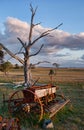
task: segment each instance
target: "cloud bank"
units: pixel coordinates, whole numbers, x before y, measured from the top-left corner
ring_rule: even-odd
[[[50,36],[45,37],[41,39],[36,43],[35,44],[31,49],[31,53],[35,53],[39,48],[42,45],[40,44],[44,44],[44,47],[41,51],[37,57],[38,61],[39,60],[39,56],[43,58],[42,59],[42,60],[45,59],[45,60],[48,59],[52,62],[60,62],[64,67],[66,63],[66,66],[70,66],[69,65],[82,67],[84,66],[83,62],[84,58],[84,52],[83,54],[84,48],[84,32],[82,32],[78,34],[70,34],[69,32],[65,32],[62,30],[54,30],[51,34],[50,32]],[[17,41],[17,37],[20,37],[24,42],[28,42],[28,39],[30,26],[27,22],[21,21],[20,20],[16,18],[8,17],[4,24],[4,29],[5,27],[3,34],[0,30],[0,42],[2,43],[11,50],[15,53],[19,50],[20,46],[21,46],[18,40]],[[33,31],[33,40],[37,37],[43,32],[50,28],[45,28],[40,25],[39,25],[35,27]],[[79,50],[81,51],[81,55],[76,53],[75,54],[75,58],[74,60],[73,52],[78,52]],[[81,58],[82,62],[78,63],[76,61],[80,60]],[[68,50],[68,52],[66,51],[63,52],[63,50]],[[73,62],[73,61],[75,61],[74,65]],[[82,65],[79,64],[82,63]],[[80,57],[78,56],[80,55]]]

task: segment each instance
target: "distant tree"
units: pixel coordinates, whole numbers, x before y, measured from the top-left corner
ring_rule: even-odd
[[[56,69],[57,67],[58,69],[59,65],[58,63],[53,63],[53,67],[54,65]]]
[[[24,85],[28,87],[32,86],[31,79],[31,67],[32,67],[30,62],[30,58],[37,55],[41,50],[43,48],[44,44],[42,44],[39,48],[39,49],[36,53],[30,54],[30,50],[32,47],[34,45],[41,39],[44,37],[48,36],[50,33],[51,32],[57,29],[58,29],[58,27],[62,25],[62,23],[60,24],[56,27],[52,29],[47,30],[39,34],[39,36],[37,36],[37,38],[33,40],[33,32],[35,27],[41,23],[38,23],[34,24],[34,19],[37,9],[37,7],[34,9],[30,3],[31,18],[30,29],[29,33],[28,40],[27,42],[23,42],[20,37],[17,37],[17,38],[22,46],[17,53],[17,54],[15,54],[7,48],[1,43],[0,44],[2,47],[9,55],[17,60],[22,64],[23,64],[24,70]],[[18,54],[23,54],[24,58],[23,59],[17,55]],[[39,63],[41,63],[40,61]]]
[[[2,72],[4,72],[6,76],[7,72],[9,72],[13,66],[9,61],[5,62],[1,65],[1,67]]]
[[[49,74],[51,82],[52,84],[53,76],[55,74],[53,69],[50,69]]]
[[[60,65],[58,63],[54,63],[52,64],[55,68],[55,75],[56,73],[57,67],[58,69]]]
[[[3,63],[4,53],[1,46],[0,47],[0,65]]]
[[[15,69],[19,69],[21,67],[17,64],[15,64]]]

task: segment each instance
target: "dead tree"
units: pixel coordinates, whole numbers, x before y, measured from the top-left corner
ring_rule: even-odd
[[[34,9],[30,3],[31,17],[30,29],[29,33],[28,42],[25,43],[25,41],[24,43],[20,37],[17,37],[17,38],[19,41],[22,47],[21,47],[19,52],[16,54],[13,53],[1,43],[0,44],[2,47],[9,55],[17,60],[22,64],[23,64],[24,68],[24,83],[27,87],[31,86],[31,67],[30,58],[36,55],[40,52],[44,45],[42,44],[37,52],[33,54],[30,54],[30,50],[35,43],[44,37],[45,37],[50,34],[50,32],[54,31],[55,30],[60,26],[62,25],[62,23],[60,24],[56,27],[52,29],[50,29],[41,33],[37,38],[32,41],[33,30],[34,28],[35,27],[41,23],[34,24],[34,19],[36,12],[37,8]],[[18,56],[17,55],[17,54],[21,53],[20,54],[22,53],[24,55],[24,59],[22,59]],[[22,52],[22,49],[24,49],[24,52]],[[38,64],[41,62],[36,63]]]

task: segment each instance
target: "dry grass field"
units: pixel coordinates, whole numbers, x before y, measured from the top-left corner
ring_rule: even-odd
[[[56,70],[56,75],[53,76],[53,82],[58,85],[59,85],[60,89],[59,91],[62,91],[66,97],[70,99],[70,103],[67,105],[59,112],[52,118],[55,128],[52,130],[84,130],[84,69],[73,69],[75,68],[61,69],[60,68]],[[12,92],[17,91],[12,88],[15,85],[7,84],[1,84],[4,83],[14,83],[23,82],[23,71],[21,70],[13,70],[6,76],[0,72],[0,107],[0,114],[2,114],[4,116],[8,116],[7,110],[3,105],[2,101],[3,93],[7,96],[7,99],[11,94]],[[51,82],[48,73],[49,75],[49,72],[50,68],[34,68],[36,69],[32,69],[32,75],[35,80],[40,77],[39,81],[37,82],[42,83],[49,83]],[[32,129],[27,128],[23,130],[41,130],[41,128],[30,128]]]
[[[60,83],[84,83],[84,69],[70,68],[65,69],[61,68],[59,69],[55,69],[53,68],[54,71],[56,71],[56,73],[53,77],[53,82]],[[14,69],[5,76],[4,73],[0,72],[0,82],[20,82],[24,81],[23,71],[22,69],[16,70],[18,69]],[[45,81],[45,83],[50,81],[49,74],[49,70],[52,68],[34,68],[36,69],[32,69],[32,76],[34,80],[35,80],[40,77],[40,78],[39,82],[44,83]]]

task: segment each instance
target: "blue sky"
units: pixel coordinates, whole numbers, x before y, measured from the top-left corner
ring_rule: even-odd
[[[13,35],[15,39],[16,34],[15,36],[16,31],[14,32],[13,33],[12,24],[14,27],[16,26],[19,30],[18,25],[20,25],[20,23],[23,27],[25,32],[25,30],[24,25],[22,24],[27,23],[29,26],[31,14],[30,9],[30,2],[34,8],[37,6],[38,6],[38,8],[35,17],[35,23],[41,22],[41,27],[42,29],[49,28],[53,28],[57,26],[59,24],[63,22],[63,25],[54,33],[53,34],[55,38],[49,40],[48,38],[44,39],[44,41],[46,41],[48,50],[44,49],[44,50],[49,53],[46,53],[46,56],[52,63],[54,59],[54,61],[59,63],[63,67],[84,67],[84,0],[0,0],[0,42],[4,42],[4,44],[8,46],[8,44],[5,39],[7,38],[8,42],[13,41],[13,40]],[[40,52],[42,53],[38,56],[36,61],[40,60],[39,59],[39,57],[46,60],[46,59],[43,54],[43,52]],[[20,36],[22,36],[21,31],[20,33],[16,33]],[[54,45],[50,47],[50,43]],[[15,23],[16,20],[17,24],[13,24],[11,23]],[[11,39],[8,39],[10,37],[12,37]],[[10,31],[10,30],[12,30],[11,34]],[[14,45],[13,43],[12,47]],[[35,49],[36,48],[32,49],[35,50]],[[50,51],[51,49],[52,53]],[[57,42],[56,40],[57,38]],[[59,46],[58,44],[59,42]]]

